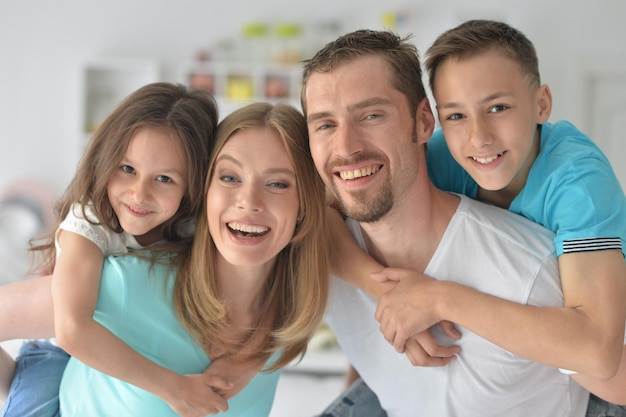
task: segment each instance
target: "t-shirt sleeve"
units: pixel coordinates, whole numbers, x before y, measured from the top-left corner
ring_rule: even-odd
[[[427,161],[428,173],[431,180],[436,187],[442,190],[466,195],[472,198],[476,198],[478,189],[478,185],[471,177],[456,161],[452,155],[445,141],[443,133],[441,129],[437,129],[433,134],[427,145]]]
[[[80,205],[74,204],[69,211],[66,217],[59,226],[59,230],[63,230],[75,233],[87,239],[97,245],[102,251],[105,256],[109,254],[109,241],[105,229],[100,225],[91,223],[97,221],[94,213],[90,206],[86,208],[85,213],[92,222],[88,221],[84,215]]]
[[[618,249],[624,252],[626,233],[626,201],[621,187],[610,166],[604,161],[591,157],[580,159],[563,170],[548,196],[545,207],[546,217],[550,222],[547,227],[556,232],[555,245],[558,255],[565,253],[610,249]]]

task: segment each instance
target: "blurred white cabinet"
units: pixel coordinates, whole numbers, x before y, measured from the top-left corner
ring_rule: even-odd
[[[82,102],[81,129],[83,136],[83,146],[98,126],[126,96],[145,85],[160,80],[160,66],[158,62],[150,60],[115,58],[107,58],[88,61],[83,64],[82,73],[83,78],[82,82],[81,97]]]

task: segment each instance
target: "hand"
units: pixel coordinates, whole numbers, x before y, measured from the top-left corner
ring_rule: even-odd
[[[425,331],[442,320],[437,316],[438,288],[439,281],[434,280],[421,273],[411,270],[390,268],[386,268],[381,272],[372,274],[373,279],[380,282],[394,281],[398,284],[382,296],[378,304],[375,315],[376,320],[380,323],[380,328],[386,340],[400,353],[404,352],[408,339]],[[434,339],[428,334],[428,340],[424,334],[421,338],[425,346],[417,340],[416,341],[428,355],[436,351]],[[454,339],[461,336],[450,323],[441,325],[445,332]],[[419,355],[419,349],[415,347],[412,353],[418,363],[422,362],[418,357],[424,357],[424,354]],[[442,357],[448,357],[449,351]]]
[[[167,401],[171,408],[178,414],[183,417],[203,417],[209,414],[213,415],[228,410],[228,402],[216,391],[227,391],[233,386],[222,378],[214,375],[198,374],[189,374],[181,377],[176,383],[178,390],[174,393],[173,398]]]
[[[216,392],[220,394],[222,398],[229,399],[239,393],[262,368],[264,364],[247,361],[238,360],[236,356],[229,356],[220,358],[215,360],[202,372],[207,375],[219,376],[228,380],[231,384],[230,388],[223,390],[217,389]]]
[[[418,366],[433,367],[444,366],[456,358],[456,356],[460,351],[460,347],[456,345],[448,346],[438,345],[428,329],[408,339],[405,348],[405,353],[413,366]],[[460,335],[451,322],[445,321],[438,324],[443,329],[444,333],[453,338],[458,339]]]

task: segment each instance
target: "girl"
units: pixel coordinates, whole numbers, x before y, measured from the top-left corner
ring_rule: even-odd
[[[322,320],[326,305],[328,270],[328,242],[324,206],[324,187],[315,170],[309,151],[304,116],[291,106],[257,103],[237,110],[221,122],[206,184],[205,204],[199,217],[191,251],[180,253],[179,271],[174,280],[172,269],[159,262],[153,265],[141,257],[109,257],[105,262],[101,289],[95,315],[111,330],[156,362],[179,373],[200,372],[216,359],[224,358],[255,371],[262,369],[228,404],[228,416],[268,416],[278,380],[277,370],[303,353],[312,334]],[[174,412],[164,401],[72,358],[64,374],[61,389],[61,409],[64,416],[132,415],[173,416]],[[205,396],[214,403],[202,415],[225,410],[223,385],[216,379],[206,380],[217,389]],[[124,303],[119,295],[123,290],[132,302]],[[142,308],[132,305],[141,298]]]
[[[104,257],[144,249],[156,253],[166,250],[175,254],[167,260],[176,266],[178,254],[190,245],[192,224],[202,204],[200,197],[217,120],[217,110],[213,98],[205,93],[166,83],[155,83],[141,88],[124,100],[100,126],[88,146],[75,176],[59,203],[59,225],[54,235],[44,244],[33,248],[43,254],[43,269],[53,266],[52,291],[54,314],[50,310],[50,301],[39,304],[40,317],[32,315],[16,324],[29,328],[28,319],[40,321],[37,332],[52,334],[49,318],[54,317],[54,333],[60,346],[71,355],[95,368],[171,399],[171,408],[184,410],[190,398],[204,393],[177,389],[178,397],[156,389],[170,386],[166,378],[175,378],[170,372],[154,385],[153,374],[159,370],[154,364],[133,350],[93,318]],[[16,399],[9,398],[6,413],[18,413]],[[47,279],[31,281],[25,286],[43,288],[48,284]],[[43,290],[36,292],[38,299],[49,297]]]

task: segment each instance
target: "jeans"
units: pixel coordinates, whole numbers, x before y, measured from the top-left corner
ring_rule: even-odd
[[[2,411],[2,417],[59,417],[59,389],[64,370],[69,359],[69,355],[60,348],[47,342],[33,340],[24,342],[16,359],[16,372],[10,388],[7,400]]]
[[[607,402],[591,394],[588,406],[586,417],[626,417],[626,406],[618,406]]]
[[[362,379],[358,379],[318,417],[387,417],[387,413],[382,408],[376,396],[370,388],[364,383]]]
[[[360,379],[353,383],[351,387],[332,403],[319,417],[387,417],[386,413],[381,407],[374,392]],[[607,402],[591,394],[586,415],[586,417],[626,417],[626,406],[618,406]]]

